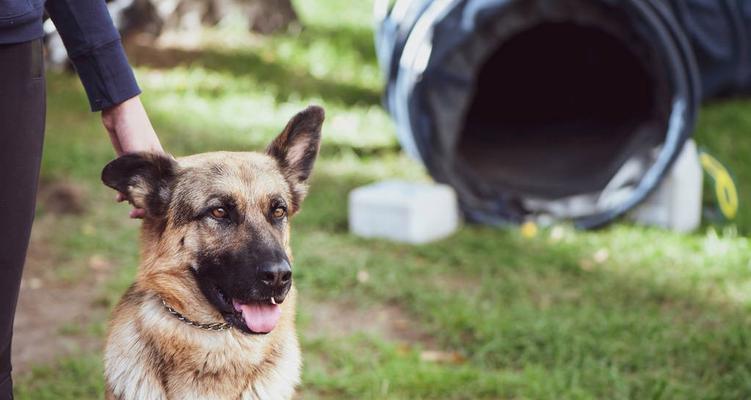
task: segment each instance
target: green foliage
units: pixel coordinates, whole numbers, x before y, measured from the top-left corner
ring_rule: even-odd
[[[347,233],[347,193],[356,186],[388,177],[426,179],[421,167],[398,152],[389,120],[378,104],[381,81],[373,54],[369,4],[340,0],[303,0],[296,2],[306,26],[302,33],[262,39],[208,32],[201,48],[173,54],[174,65],[162,66],[144,61],[137,70],[145,101],[166,148],[178,155],[221,149],[240,150],[263,147],[295,112],[313,101],[327,108],[322,160],[317,164],[311,193],[294,225],[295,277],[303,302],[343,302],[360,311],[379,303],[401,308],[409,317],[409,325],[430,337],[426,342],[401,342],[373,332],[317,337],[305,333],[322,322],[305,306],[300,316],[305,358],[303,398],[426,399],[565,398],[588,399],[731,399],[751,397],[750,299],[751,277],[751,242],[737,233],[751,229],[751,213],[742,212],[736,229],[711,229],[689,236],[620,224],[599,232],[579,232],[562,225],[526,239],[515,229],[499,230],[468,225],[453,237],[432,245],[412,246],[355,238]],[[135,271],[137,222],[125,222],[126,211],[98,181],[100,168],[114,155],[96,117],[87,111],[83,93],[74,77],[53,74],[49,79],[49,122],[43,174],[45,181],[66,177],[89,187],[93,204],[90,214],[66,219],[56,226],[53,246],[65,254],[66,279],[77,279],[76,268],[95,252],[118,261],[115,276],[102,290],[103,300],[112,305],[132,280]],[[745,158],[751,151],[749,102],[734,101],[705,108],[696,139],[733,168],[745,200],[751,172]],[[18,399],[92,399],[101,397],[101,365],[97,354],[68,359],[17,378]],[[463,357],[456,363],[434,363],[420,357],[424,350],[455,352]],[[102,336],[104,320],[86,330]],[[370,279],[357,279],[365,271]]]

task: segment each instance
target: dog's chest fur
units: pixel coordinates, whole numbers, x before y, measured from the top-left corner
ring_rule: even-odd
[[[282,321],[275,331],[267,335],[252,336],[233,330],[216,332],[197,329],[178,320],[166,312],[157,298],[147,298],[122,302],[114,314],[105,352],[105,372],[108,399],[141,399],[145,400],[180,399],[290,399],[300,379],[301,356],[292,320]]]

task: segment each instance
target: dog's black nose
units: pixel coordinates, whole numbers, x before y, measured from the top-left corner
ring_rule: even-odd
[[[260,267],[260,273],[261,281],[266,285],[272,288],[277,288],[285,286],[291,282],[292,275],[291,267],[288,261],[283,260],[276,262],[264,262]]]

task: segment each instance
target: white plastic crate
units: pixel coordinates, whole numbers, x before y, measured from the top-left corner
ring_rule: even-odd
[[[460,221],[457,198],[453,189],[448,185],[397,181],[383,181],[353,190],[349,195],[349,225],[351,233],[368,238],[384,238],[396,241],[417,244],[433,241],[449,236],[458,228]]]
[[[640,205],[630,213],[632,219],[642,224],[653,225],[679,232],[689,232],[698,228],[701,222],[703,172],[699,159],[696,145],[693,140],[688,140],[679,156],[676,160],[671,170],[653,193]]]

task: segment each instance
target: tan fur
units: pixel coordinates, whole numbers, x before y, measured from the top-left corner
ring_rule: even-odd
[[[188,318],[201,322],[223,322],[222,316],[205,298],[196,284],[190,270],[196,249],[220,249],[249,239],[245,237],[219,238],[196,224],[174,225],[176,209],[170,208],[166,223],[147,218],[143,223],[141,241],[142,259],[135,282],[113,312],[105,352],[105,370],[107,399],[129,400],[134,399],[290,399],[300,379],[301,357],[294,324],[296,293],[294,286],[281,306],[282,316],[276,328],[267,335],[249,335],[234,329],[216,332],[201,330],[181,322],[166,311],[161,302],[160,297]],[[257,153],[206,153],[177,160],[182,172],[172,197],[200,206],[209,194],[219,191],[230,193],[241,201],[237,207],[250,219],[261,219],[263,214],[254,210],[266,210],[269,193],[277,193],[289,198],[289,186],[273,157]],[[290,259],[288,225],[280,238]],[[133,192],[144,198],[142,190],[136,187]]]

